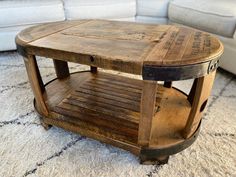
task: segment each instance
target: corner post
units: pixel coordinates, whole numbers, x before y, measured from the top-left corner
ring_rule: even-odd
[[[138,144],[145,147],[149,145],[150,138],[151,134],[152,124],[155,112],[156,97],[157,87],[157,81],[148,81],[144,80],[143,83],[143,89],[142,93],[140,109],[141,109],[138,134]]]
[[[188,99],[190,102],[191,106],[191,110],[184,129],[182,133],[182,134],[184,138],[188,138],[191,137],[196,130],[201,120],[202,114],[206,106],[208,99],[210,95],[211,91],[213,85],[216,72],[217,71],[214,71],[209,74],[205,76],[195,79],[192,88],[188,97]]]
[[[68,65],[69,64],[65,61],[57,60],[53,59],[54,66],[56,73],[58,79],[63,79],[69,76],[70,75]]]
[[[46,116],[48,115],[48,110],[45,103],[43,96],[43,93],[45,89],[44,86],[40,73],[38,67],[35,56],[33,55],[28,55],[24,57],[24,61],[26,68],[30,84],[34,94],[36,102],[39,107],[40,111]]]

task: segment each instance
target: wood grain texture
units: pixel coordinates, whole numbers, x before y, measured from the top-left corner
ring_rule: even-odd
[[[143,84],[143,89],[142,93],[140,111],[141,113],[139,123],[139,128],[138,143],[143,146],[148,146],[152,129],[154,115],[156,110],[155,108],[156,102],[157,83],[156,81],[144,81]]]
[[[38,55],[44,56],[56,59],[65,60],[75,62],[101,68],[116,70],[134,74],[141,74],[143,67],[147,66],[166,67],[198,64],[209,61],[219,57],[223,51],[223,47],[220,41],[216,38],[204,32],[185,27],[181,27],[164,25],[138,24],[140,23],[123,22],[100,20],[84,20],[82,21],[76,21],[47,24],[29,28],[20,33],[16,39],[19,52],[27,54]]]
[[[186,138],[190,137],[196,130],[201,120],[202,115],[208,101],[214,81],[216,71],[206,76],[198,78],[194,81],[192,89],[191,89],[189,98],[190,102],[192,105],[191,111],[188,117],[188,121],[186,123],[185,127],[183,131],[183,136]],[[194,92],[194,97],[193,95]]]
[[[79,25],[79,24],[88,22],[90,20],[81,20],[79,21],[67,21],[66,23],[64,22],[54,22],[37,25],[37,27],[35,26],[27,28],[17,35],[16,39],[17,41],[21,41],[26,44],[41,38],[43,38],[49,35],[53,34],[71,27]]]
[[[24,60],[28,76],[30,84],[34,94],[35,98],[40,110],[41,111],[43,115],[47,116],[48,114],[48,110],[43,97],[44,86],[38,68],[35,56],[33,56],[29,55],[26,59],[25,57]]]

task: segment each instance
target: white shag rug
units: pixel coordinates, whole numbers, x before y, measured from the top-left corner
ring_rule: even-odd
[[[170,157],[168,164],[162,165],[140,165],[137,157],[126,151],[70,132],[54,127],[47,131],[41,126],[38,118],[33,108],[33,96],[28,81],[22,58],[15,52],[0,53],[0,177],[33,177],[37,176],[44,177],[119,177],[153,177],[157,176],[166,177],[175,177],[179,176],[188,177],[222,177],[236,177],[236,77],[221,70],[217,74],[216,79],[208,107],[204,115],[200,134],[197,140],[191,147],[180,153]],[[42,58],[38,58],[38,61],[43,79],[46,82],[54,78],[55,74],[52,61]],[[190,80],[183,82],[176,82],[175,85],[187,92],[191,84]],[[88,67],[75,64],[70,64],[70,71],[83,70]]]

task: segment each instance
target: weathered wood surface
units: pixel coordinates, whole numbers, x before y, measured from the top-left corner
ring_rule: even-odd
[[[22,54],[40,55],[56,59],[65,60],[107,69],[111,69],[136,74],[141,74],[143,67],[147,66],[164,67],[191,65],[207,62],[220,56],[223,51],[223,47],[220,41],[216,38],[204,32],[185,27],[180,27],[163,25],[140,24],[136,23],[98,20],[83,20],[81,21],[59,22],[32,27],[23,31],[17,36],[16,41],[18,47],[18,51]]]
[[[156,103],[157,81],[144,81],[143,84],[142,94],[141,101],[140,112],[141,114],[139,122],[139,127],[138,144],[144,146],[148,146],[149,144],[152,128],[154,115],[156,111],[155,107]]]
[[[48,113],[48,109],[45,103],[45,101],[43,97],[43,93],[45,88],[38,68],[37,62],[35,56],[29,55],[26,57],[24,57],[24,61],[25,63],[26,69],[30,84],[34,94],[36,102],[37,103],[39,108],[43,115],[47,116],[49,112]]]
[[[189,115],[188,120],[183,131],[183,135],[185,138],[189,138],[196,130],[200,122],[204,111],[208,101],[214,81],[215,75],[216,72],[212,72],[212,73],[204,77],[197,78],[194,82],[188,98],[188,99],[192,105],[191,111]]]

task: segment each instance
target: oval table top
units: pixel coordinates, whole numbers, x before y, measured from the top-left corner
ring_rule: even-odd
[[[70,21],[49,23],[28,28],[19,33],[16,38],[18,52],[25,57],[29,55],[36,55],[93,66],[125,72],[133,74],[141,74],[145,80],[163,80],[167,81],[194,78],[203,76],[215,70],[218,65],[218,60],[223,52],[223,44],[216,38],[208,33],[193,29],[188,27],[165,25],[143,24],[131,22],[124,22],[101,20],[81,20],[77,21]]]

